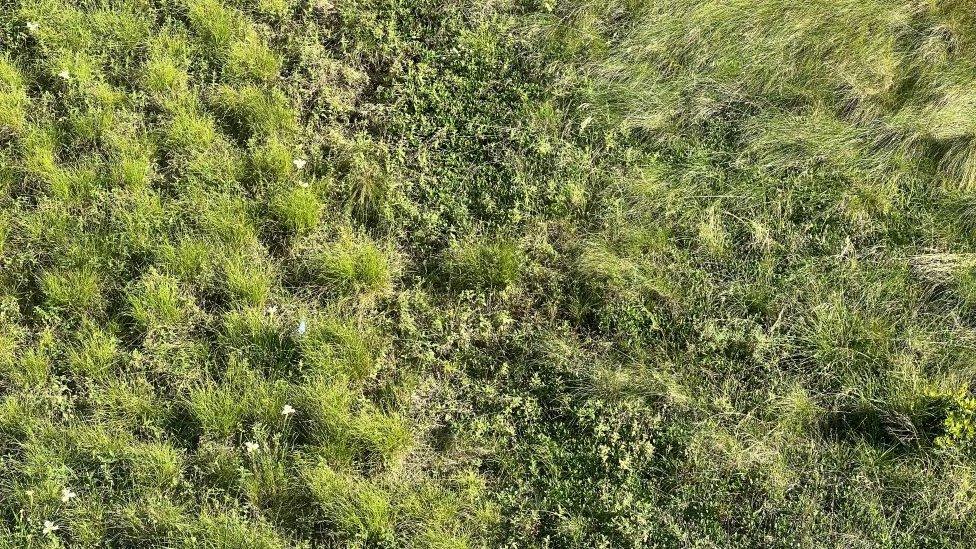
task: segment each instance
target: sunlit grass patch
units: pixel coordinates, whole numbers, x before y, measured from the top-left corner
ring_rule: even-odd
[[[244,39],[236,41],[230,48],[224,68],[230,80],[235,81],[243,81],[252,80],[258,82],[269,82],[279,77],[281,66],[281,59],[273,52],[254,34],[248,33]]]
[[[0,136],[6,139],[19,135],[24,131],[27,121],[27,109],[29,104],[25,82],[18,68],[8,59],[0,58],[0,114]]]
[[[396,266],[392,261],[396,258],[389,251],[382,248],[366,236],[352,234],[344,231],[334,240],[327,240],[321,235],[316,235],[298,244],[297,251],[303,267],[300,275],[307,276],[312,285],[327,294],[336,295],[355,294],[368,295],[383,294],[391,288]]]
[[[195,312],[195,308],[190,298],[184,291],[177,280],[166,275],[155,272],[150,272],[143,276],[128,292],[128,301],[131,315],[139,327],[148,332],[152,332],[160,330],[187,328],[186,323],[191,320]]]
[[[322,217],[322,203],[314,190],[309,187],[296,187],[290,189],[282,190],[275,194],[270,203],[270,207],[274,217],[287,234],[300,234],[307,233],[318,227]]]
[[[186,46],[184,38],[164,33],[155,39],[151,47],[149,57],[144,67],[141,81],[142,85],[148,93],[151,100],[167,110],[175,110],[182,101],[188,100],[190,91],[189,86],[189,76],[186,65]]]
[[[220,246],[228,247],[232,250],[243,250],[257,242],[257,228],[254,223],[252,207],[247,201],[232,195],[208,196],[200,192],[192,197],[191,201],[187,206],[199,214],[195,221],[199,226],[201,232]]]
[[[374,544],[387,543],[395,539],[397,520],[397,510],[385,492],[374,487],[368,481],[357,479],[355,475],[341,473],[324,464],[310,469],[305,473],[309,488],[327,519],[337,526],[346,538],[353,539],[359,538]]]
[[[157,251],[157,260],[161,269],[177,278],[182,282],[201,288],[209,288],[216,284],[218,256],[214,245],[205,240],[187,237],[183,237],[173,242],[162,243]]]
[[[259,256],[255,257],[250,255],[242,254],[226,258],[223,267],[226,291],[232,301],[251,306],[258,307],[264,305],[269,298],[276,281],[276,275],[271,264]]]
[[[111,373],[120,358],[121,353],[119,339],[112,334],[94,326],[89,326],[81,335],[77,344],[69,353],[69,367],[72,373],[80,378],[95,379],[103,378]]]
[[[117,377],[105,376],[101,379],[95,378],[98,382],[88,389],[90,402],[97,405],[97,412],[93,415],[101,422],[119,427],[149,431],[162,428],[171,417],[169,405],[165,404],[155,388],[145,377],[121,375]]]
[[[208,149],[217,139],[217,133],[213,119],[194,105],[190,104],[182,107],[175,111],[162,139],[162,141],[172,155],[199,153]]]
[[[465,289],[496,290],[504,289],[517,280],[524,266],[526,260],[523,252],[516,243],[502,239],[490,241],[485,239],[458,244],[448,252],[446,259],[446,270],[450,283]]]
[[[210,100],[214,109],[222,118],[230,135],[245,143],[251,137],[264,138],[283,136],[290,136],[296,132],[295,114],[288,104],[286,98],[279,92],[266,90],[253,85],[234,87],[227,85],[221,85],[211,92]]]
[[[263,549],[275,549],[288,547],[288,542],[284,537],[275,532],[272,526],[263,522],[250,522],[241,517],[239,512],[229,511],[215,511],[203,513],[199,519],[199,539],[206,540],[203,542],[216,547],[251,547]]]
[[[286,184],[302,182],[304,174],[298,173],[297,165],[302,165],[303,159],[295,158],[287,145],[279,139],[268,139],[252,143],[249,169],[253,172],[251,177],[258,182]]]
[[[377,369],[382,350],[382,344],[377,335],[369,326],[358,325],[352,322],[329,318],[314,318],[308,321],[305,333],[299,335],[298,344],[304,363],[304,367],[309,371],[343,380],[361,381],[374,373]]]
[[[89,267],[72,268],[47,273],[43,276],[42,281],[47,303],[53,310],[63,309],[70,313],[78,314],[84,312],[91,313],[96,312],[103,307],[99,274]]]
[[[271,314],[263,307],[250,307],[228,312],[223,317],[223,327],[221,340],[229,356],[239,356],[256,366],[278,374],[283,374],[295,369],[299,366],[293,363],[294,346],[289,329],[279,318]]]
[[[230,385],[223,385],[215,383],[207,383],[192,390],[188,397],[187,406],[202,434],[217,439],[225,439],[240,432],[244,419],[249,414],[248,403],[242,399],[237,387]]]
[[[192,30],[205,46],[209,56],[225,56],[231,44],[244,32],[246,22],[239,13],[218,0],[191,0],[183,3]]]

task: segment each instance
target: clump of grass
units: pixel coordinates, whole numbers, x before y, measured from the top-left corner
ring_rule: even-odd
[[[258,366],[277,372],[289,371],[292,351],[293,347],[284,328],[276,317],[269,315],[265,307],[252,307],[227,312],[223,318],[223,328],[222,341],[226,349]]]
[[[249,412],[247,402],[241,399],[236,387],[229,385],[207,382],[191,390],[187,398],[187,407],[194,421],[199,424],[201,432],[205,435],[219,439],[225,439],[241,431],[243,421]]]
[[[316,229],[322,218],[322,205],[315,191],[310,188],[297,187],[280,191],[271,199],[270,207],[272,214],[282,228],[289,234],[306,234]]]
[[[171,110],[175,109],[189,97],[189,74],[179,58],[169,53],[166,46],[162,46],[157,50],[153,50],[150,58],[146,65],[142,79],[142,84],[148,94],[164,108]],[[179,135],[182,130],[178,124],[186,125],[186,121],[174,122],[174,126],[171,141],[175,144],[186,139]]]
[[[239,13],[217,0],[193,0],[186,3],[187,16],[192,30],[206,47],[210,55],[223,56],[243,31],[244,22]]]
[[[526,261],[525,255],[521,248],[514,242],[503,240],[476,240],[455,245],[448,253],[445,259],[448,279],[451,284],[464,289],[493,290],[503,290],[518,280]]]
[[[232,301],[248,306],[261,307],[266,303],[270,296],[275,283],[275,273],[271,270],[271,266],[261,258],[242,254],[227,258],[223,267],[226,290]]]
[[[26,88],[22,75],[16,66],[7,57],[0,57],[0,114],[0,137],[7,138],[21,134],[26,128],[28,100]]]
[[[14,387],[38,387],[47,382],[52,372],[52,360],[56,351],[55,336],[50,330],[45,330],[38,335],[33,345],[22,347],[15,363],[6,365],[7,369],[5,376]]]
[[[242,518],[239,513],[232,510],[227,511],[207,512],[202,515],[199,520],[198,536],[207,546],[222,547],[250,547],[262,549],[282,549],[288,546],[287,541],[273,529],[272,525],[262,521],[249,521]]]
[[[248,34],[245,38],[234,42],[230,47],[224,69],[230,79],[237,81],[252,80],[258,82],[270,82],[277,78],[281,70],[281,60],[266,46],[260,40],[255,34]]]
[[[174,543],[183,538],[187,532],[192,532],[192,520],[185,506],[175,503],[170,499],[150,494],[138,497],[126,503],[120,510],[112,526],[111,535],[128,543],[139,545],[158,543]]]
[[[305,365],[310,371],[338,379],[347,379],[355,381],[363,381],[377,370],[380,349],[376,334],[364,327],[334,319],[314,319],[299,340],[299,346]]]
[[[350,436],[353,419],[352,407],[355,397],[348,384],[339,379],[321,376],[313,376],[303,383],[298,395],[298,403],[302,410],[305,421],[305,430],[310,438],[329,455],[332,461],[341,463],[352,464],[356,450]]]
[[[69,367],[73,374],[81,378],[94,379],[101,379],[110,373],[120,357],[119,341],[115,336],[96,327],[89,327],[87,332],[75,348],[71,350],[68,356]]]
[[[395,464],[403,460],[413,445],[413,440],[407,420],[401,416],[368,408],[357,413],[354,429],[355,436],[359,444],[363,446],[367,460],[388,466]]]
[[[194,312],[191,299],[182,290],[177,280],[173,278],[157,272],[150,272],[143,276],[128,292],[128,301],[132,317],[140,328],[149,332],[185,327],[186,323],[192,319]]]
[[[245,142],[253,137],[262,138],[289,137],[296,132],[295,116],[286,99],[281,93],[269,92],[252,84],[236,87],[223,85],[214,90],[210,100],[215,110],[222,116],[232,135]]]
[[[144,376],[136,375],[131,376],[119,375],[118,377],[104,376],[95,379],[101,382],[91,386],[90,401],[98,404],[98,411],[95,415],[103,423],[131,429],[148,429],[161,427],[170,417],[168,408],[159,397],[155,388]]]
[[[217,131],[213,120],[198,108],[191,104],[180,108],[174,112],[171,120],[162,137],[163,144],[171,154],[182,154],[188,155],[203,153],[214,144],[217,139]]]
[[[98,188],[100,183],[100,178],[92,165],[79,164],[58,168],[47,176],[43,181],[45,193],[52,197],[63,201],[70,206],[79,207],[90,201]]]
[[[253,144],[250,158],[250,169],[253,173],[253,177],[258,181],[270,183],[286,183],[295,173],[294,158],[290,149],[281,141],[277,139],[268,139]]]
[[[87,312],[97,312],[104,307],[100,279],[97,272],[92,267],[81,267],[47,272],[41,280],[47,305],[55,311],[63,310],[69,313],[80,314]]]
[[[309,468],[305,474],[305,479],[313,496],[327,518],[349,539],[361,539],[368,543],[375,544],[389,543],[395,539],[398,518],[396,509],[385,492],[374,487],[367,481],[358,479],[353,475],[336,471],[325,464]]]
[[[114,161],[111,170],[111,178],[115,184],[133,190],[145,187],[157,177],[156,167],[150,158],[155,154],[155,147],[143,140],[129,136],[119,139],[120,142],[113,146],[112,156]]]
[[[208,288],[215,283],[217,268],[217,261],[215,247],[201,239],[184,237],[174,242],[167,242],[157,247],[158,263],[163,272],[176,278],[182,283],[204,289]]]
[[[134,485],[165,492],[174,490],[182,480],[182,473],[184,466],[184,458],[181,452],[171,445],[164,442],[149,442],[134,445],[128,448],[127,458],[131,466],[131,477]]]
[[[323,292],[335,295],[357,294],[362,295],[380,295],[390,290],[395,270],[391,262],[392,254],[382,249],[367,237],[343,232],[335,241],[327,241],[321,238],[313,238],[298,247],[297,253],[302,259],[304,276]]]
[[[242,250],[252,246],[257,242],[257,232],[250,205],[239,197],[223,195],[214,197],[200,196],[194,196],[190,207],[198,208],[199,214],[198,223],[203,234],[224,246],[234,250]]]

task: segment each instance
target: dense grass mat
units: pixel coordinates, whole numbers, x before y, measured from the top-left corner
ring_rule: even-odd
[[[976,23],[970,3],[923,1],[765,1],[127,0],[0,0],[0,547],[961,547],[976,536],[976,193]]]

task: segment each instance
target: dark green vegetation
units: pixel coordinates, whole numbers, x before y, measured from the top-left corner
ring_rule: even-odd
[[[976,538],[976,148],[976,20],[967,1],[711,1],[479,2],[435,0],[0,0],[0,545],[7,547],[960,547]]]

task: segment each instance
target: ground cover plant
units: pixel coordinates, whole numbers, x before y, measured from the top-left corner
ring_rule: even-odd
[[[976,64],[976,20],[965,1],[403,0],[0,0],[0,547],[966,547],[976,535],[976,221]]]

